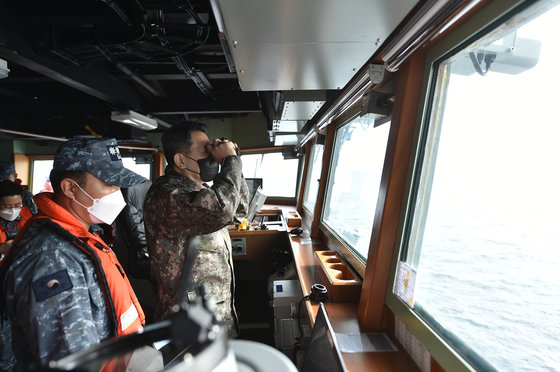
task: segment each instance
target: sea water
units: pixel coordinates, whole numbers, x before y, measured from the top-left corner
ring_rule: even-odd
[[[560,371],[560,290],[558,286],[560,273],[560,229],[552,224],[549,218],[544,219],[543,214],[531,216],[515,215],[515,212],[505,213],[499,217],[480,215],[474,221],[471,213],[463,214],[456,208],[453,213],[442,214],[432,213],[427,222],[418,270],[415,293],[416,306],[419,306],[462,343],[469,347],[494,368],[501,371]]]

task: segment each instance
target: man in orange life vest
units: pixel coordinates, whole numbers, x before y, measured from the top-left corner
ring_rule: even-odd
[[[101,223],[111,224],[125,204],[119,187],[129,187],[146,179],[123,167],[116,140],[76,137],[61,145],[56,152],[50,178],[55,193],[42,193],[34,196],[40,212],[29,221],[14,243],[0,270],[0,280],[2,284],[4,305],[12,325],[14,352],[20,367],[27,369],[32,366],[47,366],[48,362],[85,349],[111,337],[134,332],[140,329],[144,323],[144,314],[125,274],[113,252],[100,237],[88,231],[91,225]]]
[[[28,207],[22,205],[24,189],[18,184],[9,180],[4,180],[0,182],[0,262],[12,244],[13,240],[25,223],[32,215]]]
[[[9,180],[19,184],[22,182],[17,177],[14,164],[10,162],[6,161],[0,161],[0,180]],[[28,189],[23,189],[22,202],[24,206],[28,207],[32,214],[37,214],[37,207],[33,199],[33,195]]]
[[[10,248],[19,231],[25,223],[32,215],[28,207],[22,205],[23,189],[19,184],[6,179],[0,182],[0,264]],[[12,342],[10,322],[0,317],[0,371],[5,371],[12,370],[15,365],[15,360],[11,346]]]

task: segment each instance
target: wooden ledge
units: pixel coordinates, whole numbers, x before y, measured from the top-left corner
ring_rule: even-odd
[[[295,237],[291,236],[290,240],[294,257],[295,264],[303,295],[306,296],[310,294],[311,286],[316,283],[325,285],[321,272],[320,266],[318,266],[314,258],[314,252],[325,250],[323,245],[316,240],[311,244],[301,244],[301,237]],[[324,304],[330,317],[331,311],[337,314],[336,318],[340,318],[345,324],[345,319],[350,321],[353,317],[357,321],[356,317],[358,302],[332,302],[328,301]],[[305,301],[307,313],[311,328],[314,324],[319,305],[309,301]]]
[[[401,350],[395,352],[374,352],[352,353],[341,353],[349,372],[360,371],[406,372],[419,370],[406,353]],[[321,273],[321,269],[314,258],[314,252],[327,250],[322,243],[314,238],[311,244],[302,243],[300,237],[289,236],[296,268],[302,291],[305,296],[309,295],[311,286],[316,283],[325,285]],[[326,301],[325,307],[335,333],[359,333],[376,332],[377,330],[369,329],[360,325],[357,318],[358,302],[334,302]],[[306,300],[306,308],[310,326],[314,325],[319,306]]]

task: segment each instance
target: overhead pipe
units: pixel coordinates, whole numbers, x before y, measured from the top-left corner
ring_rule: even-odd
[[[55,137],[43,135],[24,132],[5,129],[0,128],[0,132],[8,133],[11,134],[27,136],[36,138],[57,141],[64,142],[68,140],[67,138],[59,137]]]
[[[150,83],[145,80],[139,75],[134,72],[124,65],[118,62],[115,66],[121,71],[124,73],[140,85],[147,90],[153,95],[160,98],[164,96],[164,94],[160,91],[152,86]]]
[[[374,85],[371,81],[369,77],[368,69],[366,68],[360,71],[343,90],[327,110],[320,114],[315,123],[303,139],[297,144],[297,149],[301,149],[313,136],[332,122],[332,120],[345,110],[356,102]]]
[[[114,64],[118,69],[151,93],[153,95],[160,98],[164,96],[162,92],[152,86],[150,83],[121,63],[118,60],[107,48],[101,45],[94,46],[109,62]]]
[[[482,0],[433,0],[427,2],[410,20],[393,40],[385,49],[382,59],[385,63],[386,69],[391,72],[395,72],[404,61],[417,50],[426,44],[454,23]]]
[[[203,23],[203,22],[192,6],[188,0],[187,3],[183,4],[182,1],[178,0],[174,0],[175,5],[182,10],[186,12],[194,19],[197,24],[198,25],[202,25],[207,26],[207,25]]]
[[[197,71],[190,67],[182,56],[171,57],[171,59],[176,65],[186,76],[190,77],[199,89],[206,95],[212,95],[213,87],[206,77],[201,71]]]
[[[4,132],[5,133],[25,136],[39,139],[50,140],[54,141],[65,142],[69,140],[68,138],[60,137],[56,137],[44,135],[25,132],[3,129],[0,128],[0,132]],[[119,148],[124,149],[136,150],[153,151],[157,152],[159,149],[151,147],[150,148],[146,147],[132,146],[124,146],[118,145]]]
[[[132,25],[132,23],[130,19],[126,14],[122,8],[113,0],[100,0],[112,8],[112,9],[128,26]]]

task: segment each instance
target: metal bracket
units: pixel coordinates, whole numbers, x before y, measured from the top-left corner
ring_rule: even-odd
[[[383,64],[370,64],[368,68],[368,72],[370,79],[374,84],[378,84],[382,82],[384,77],[385,72],[385,68]]]

